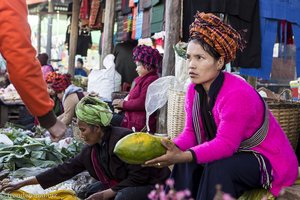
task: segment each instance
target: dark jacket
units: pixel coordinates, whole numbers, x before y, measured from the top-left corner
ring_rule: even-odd
[[[134,88],[130,91],[128,100],[123,102],[123,109],[125,112],[125,117],[122,123],[122,126],[130,129],[134,126],[136,131],[139,131],[145,127],[146,123],[146,114],[145,105],[146,95],[148,88],[149,85],[154,81],[158,79],[158,74],[154,71],[153,71],[141,77],[137,77],[135,80],[135,84]],[[150,132],[154,133],[156,130],[156,113],[155,113],[151,115],[149,120]]]
[[[144,168],[139,165],[133,165],[127,164],[120,160],[113,152],[114,147],[119,140],[126,135],[131,133],[131,130],[126,129],[121,127],[110,127],[105,134],[103,140],[108,140],[108,150],[109,162],[108,164],[110,172],[114,179],[118,181],[118,184],[112,187],[113,191],[118,191],[124,188],[129,187],[145,185],[154,185],[157,183],[163,183],[169,177],[170,171],[167,167],[159,169],[157,168]],[[80,173],[87,170],[91,176],[97,180],[99,180],[94,169],[91,159],[91,151],[94,146],[85,146],[82,150],[77,156],[62,164],[48,170],[36,176],[37,179],[40,185],[45,189],[67,180]]]

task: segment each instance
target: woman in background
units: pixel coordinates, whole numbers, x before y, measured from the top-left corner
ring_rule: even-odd
[[[125,112],[125,115],[121,122],[121,126],[131,129],[134,127],[136,131],[140,131],[145,129],[146,123],[146,118],[145,103],[148,86],[154,81],[158,79],[157,69],[161,63],[162,57],[158,51],[148,46],[142,45],[136,47],[133,51],[133,58],[136,65],[136,70],[139,76],[134,79],[134,87],[130,91],[128,96],[124,99],[115,99],[112,103],[115,109],[119,109]],[[151,115],[149,120],[150,132],[153,133],[156,131],[156,115],[155,113]]]

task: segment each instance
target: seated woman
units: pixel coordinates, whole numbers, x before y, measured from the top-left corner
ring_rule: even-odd
[[[71,124],[73,117],[75,117],[75,108],[77,104],[80,100],[81,99],[89,93],[83,91],[83,89],[72,84],[71,83],[71,76],[68,74],[61,74],[57,73],[56,77],[55,77],[50,86],[62,103],[64,112],[60,115],[59,114],[58,119],[62,121],[63,123],[67,125]]]
[[[62,114],[63,112],[63,106],[60,99],[58,97],[56,93],[52,88],[51,86],[53,82],[57,77],[58,79],[59,74],[55,72],[52,72],[48,73],[46,78],[45,80],[47,84],[47,89],[50,96],[53,100],[54,101],[54,105],[53,110],[56,116],[58,116]]]
[[[134,80],[134,86],[125,100],[121,99],[115,99],[112,103],[115,108],[125,111],[125,117],[122,119],[121,126],[125,127],[130,128],[134,127],[136,131],[141,131],[146,125],[146,118],[145,103],[147,90],[149,85],[154,81],[158,79],[157,69],[161,62],[162,57],[158,51],[148,46],[142,45],[136,47],[133,51],[133,58],[137,67],[136,66],[136,70],[139,76]],[[149,120],[150,132],[153,133],[156,131],[156,115],[155,113],[151,115]]]
[[[133,165],[127,164],[120,160],[113,152],[116,143],[123,137],[131,133],[131,130],[124,128],[110,126],[112,114],[107,104],[95,97],[86,96],[80,101],[76,107],[76,113],[78,120],[78,125],[81,132],[81,137],[87,144],[82,150],[80,154],[66,162],[54,168],[48,170],[32,178],[16,183],[3,184],[0,190],[8,192],[15,190],[27,185],[39,184],[45,189],[69,179],[83,171],[87,170],[91,176],[100,181],[99,187],[99,191],[87,199],[113,199],[118,200],[125,199],[146,200],[148,194],[154,187],[156,183],[163,183],[169,177],[170,173],[169,168],[166,167],[157,169],[157,168],[148,167],[144,168],[139,165]]]
[[[222,190],[237,199],[246,191],[255,188],[263,188],[268,189],[277,197],[282,188],[293,185],[298,175],[298,164],[296,156],[287,137],[261,97],[253,87],[240,77],[223,71],[225,64],[234,60],[237,49],[243,49],[244,44],[239,33],[230,26],[224,23],[217,17],[211,14],[197,13],[194,22],[190,27],[190,39],[187,50],[187,65],[192,83],[190,85],[187,92],[185,105],[186,115],[186,125],[181,134],[173,140],[174,144],[163,142],[168,149],[165,155],[146,162],[146,166],[165,166],[177,163],[174,167],[172,176],[175,180],[175,186],[177,190],[188,188],[192,191],[193,197],[198,200],[213,200],[216,191],[214,186],[221,184]]]
[[[42,72],[44,80],[45,80],[48,74],[48,73],[53,72],[54,72],[54,70],[52,66],[53,65],[48,64],[48,54],[46,53],[40,53],[42,54],[38,54],[37,58],[39,61],[42,67],[41,70],[42,68]]]

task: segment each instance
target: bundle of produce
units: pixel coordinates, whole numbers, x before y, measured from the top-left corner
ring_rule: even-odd
[[[166,149],[161,143],[161,139],[164,137],[155,136],[148,133],[141,132],[137,132],[128,135],[123,138],[119,140],[114,149],[114,153],[122,160],[127,163],[132,164],[142,164],[146,161],[162,155],[166,153]]]
[[[0,145],[0,163],[4,163],[5,168],[15,171],[14,170],[24,167],[40,167],[44,168],[47,167],[51,167],[61,163],[79,153],[83,145],[80,141],[73,140],[69,146],[65,148],[59,149],[52,143],[50,139],[39,140],[32,138],[25,133],[18,129],[10,128],[12,129],[0,129],[0,133],[5,134],[13,141],[13,145]]]

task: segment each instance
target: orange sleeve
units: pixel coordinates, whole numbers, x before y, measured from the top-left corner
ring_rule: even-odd
[[[27,19],[27,6],[25,0],[0,0],[0,51],[7,62],[7,68],[10,79],[20,95],[23,101],[32,114],[39,117],[45,115],[51,111],[54,105],[47,91],[47,87],[45,81],[43,80],[41,68],[40,64],[36,57],[36,52],[31,43],[31,31]]]

